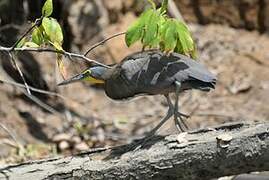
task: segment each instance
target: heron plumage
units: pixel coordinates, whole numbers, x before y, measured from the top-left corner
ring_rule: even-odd
[[[172,92],[175,90],[175,81],[182,83],[181,91],[191,89],[197,89],[207,91],[215,87],[216,77],[206,69],[203,65],[192,59],[186,56],[175,53],[172,53],[168,55],[156,50],[152,50],[150,51],[138,52],[126,57],[122,62],[107,70],[109,75],[105,82],[105,91],[108,96],[113,99],[120,99],[129,98],[139,94],[146,94],[150,95],[159,94],[164,94]]]

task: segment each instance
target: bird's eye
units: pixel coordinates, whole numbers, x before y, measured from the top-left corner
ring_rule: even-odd
[[[91,75],[91,71],[90,70],[86,70],[83,74],[87,76]]]

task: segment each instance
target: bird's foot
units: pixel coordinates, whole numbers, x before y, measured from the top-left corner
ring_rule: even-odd
[[[144,146],[154,135],[163,124],[168,121],[170,117],[172,117],[174,113],[174,109],[171,107],[170,106],[166,115],[159,123],[156,127],[155,127],[148,133],[147,134],[143,139],[141,139],[134,143],[134,147],[135,145],[137,150],[138,149]]]
[[[178,116],[181,116],[187,119],[191,116],[180,112],[177,112]]]
[[[185,119],[189,118],[189,116],[184,114],[180,112],[175,112],[174,115],[174,121],[177,128],[177,129],[180,133],[183,132],[187,131],[189,128],[184,119],[182,118],[187,118]]]

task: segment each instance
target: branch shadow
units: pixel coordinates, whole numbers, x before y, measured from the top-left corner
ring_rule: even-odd
[[[45,79],[42,73],[41,66],[37,61],[33,55],[28,52],[19,52],[21,53],[17,53],[17,62],[19,63],[25,79],[28,85],[29,85],[36,88],[45,90],[49,90],[49,87],[45,80]],[[24,83],[20,76],[18,72],[11,63],[11,61],[7,60],[3,60],[1,64],[3,68],[3,69],[12,79],[18,83],[24,84]],[[37,97],[41,100],[43,101],[47,101],[48,99],[48,95],[32,92],[33,95]],[[5,59],[9,59],[9,58],[6,54],[1,58]]]
[[[128,144],[122,145],[111,149],[111,150],[110,154],[106,157],[105,156],[104,160],[108,160],[118,158],[124,154],[130,152],[135,152],[140,150],[149,149],[154,145],[159,142],[164,140],[165,136],[156,135],[149,138],[144,137],[146,138],[137,139],[132,142]]]
[[[51,142],[47,135],[46,134],[43,130],[42,125],[28,112],[19,112],[19,115],[23,118],[21,119],[25,120],[26,126],[27,124],[28,131],[32,136],[39,140],[42,140],[44,142]]]

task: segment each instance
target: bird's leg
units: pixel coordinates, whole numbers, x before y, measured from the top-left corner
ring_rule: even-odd
[[[178,112],[178,109],[174,107],[172,102],[169,96],[168,96],[167,100],[169,107],[172,107],[173,109],[174,118],[175,124],[178,130],[178,131],[182,131],[182,129],[181,125],[178,120],[177,118],[179,115],[179,117],[181,116],[186,117],[188,116],[182,113]],[[176,102],[175,105],[176,107]],[[177,103],[177,100],[176,101]]]
[[[179,112],[177,112],[178,117],[180,118],[181,122],[184,126],[187,131],[189,128],[188,126],[182,117],[187,118],[189,118],[189,115],[184,114]]]
[[[169,118],[173,116],[173,110],[174,110],[173,106],[169,97],[169,95],[165,95],[165,96],[167,100],[169,109],[168,109],[167,113],[164,118],[160,121],[160,123],[149,132],[147,136],[153,136],[156,132]]]
[[[177,128],[179,132],[184,132],[184,130],[182,126],[178,120],[178,117],[181,119],[179,120],[182,120],[180,116],[179,117],[178,114],[178,100],[179,92],[181,85],[181,83],[176,81],[175,83],[176,85],[176,93],[175,91],[176,96],[174,108],[174,121]]]
[[[175,82],[176,86],[176,90],[175,94],[176,96],[174,110],[174,121],[177,128],[180,132],[183,132],[188,129],[188,127],[182,118],[182,116],[184,117],[188,117],[188,116],[184,114],[179,112],[178,109],[178,102],[179,92],[181,87],[181,83],[177,81]],[[179,120],[180,118],[180,122]]]
[[[174,108],[168,95],[165,95],[166,98],[168,103],[168,107],[169,107],[167,112],[165,116],[156,127],[155,127],[148,133],[147,134],[144,138],[140,140],[132,146],[130,147],[133,148],[135,146],[137,146],[136,148],[137,149],[138,149],[144,145],[156,132],[165,122],[167,122],[168,119],[173,116],[174,112]],[[139,145],[138,147],[137,145]]]

